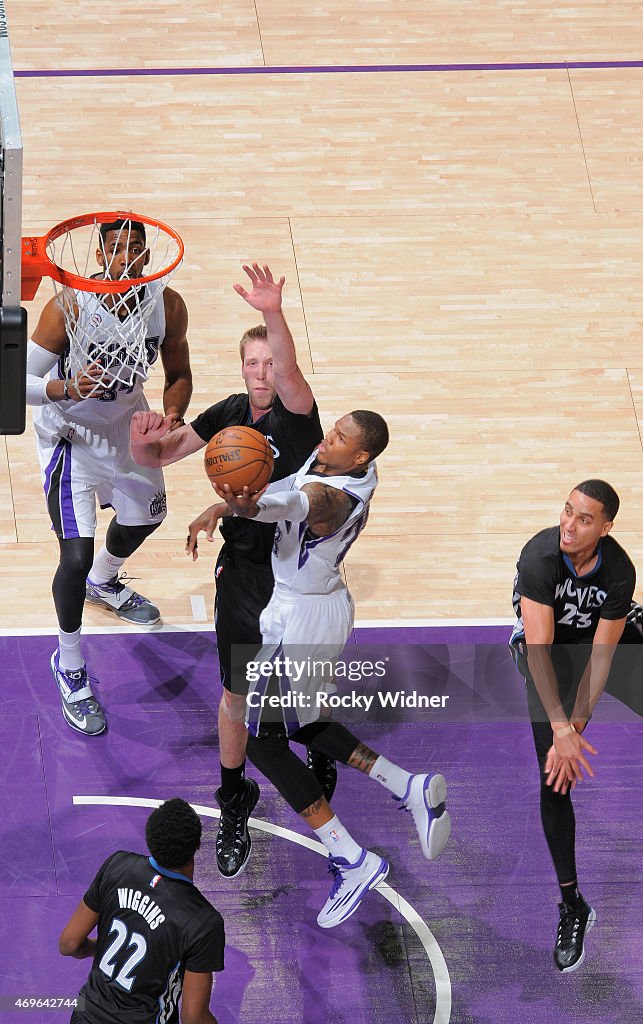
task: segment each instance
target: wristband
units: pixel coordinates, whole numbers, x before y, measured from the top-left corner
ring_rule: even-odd
[[[65,401],[69,401],[68,383],[69,383],[67,378],[64,379],[63,390],[63,397]]]
[[[566,726],[554,732],[554,737],[559,738],[576,732],[575,727],[571,723]]]

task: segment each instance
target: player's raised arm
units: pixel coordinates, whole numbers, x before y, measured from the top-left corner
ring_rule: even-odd
[[[282,293],[285,277],[281,277],[275,281],[269,267],[264,264],[262,268],[258,263],[253,263],[251,267],[244,264],[243,268],[249,277],[252,286],[250,291],[235,283],[234,289],[246,302],[263,314],[267,330],[267,339],[272,353],[274,386],[284,406],[292,413],[307,415],[313,410],[314,398],[310,387],[297,363],[296,351],[293,339],[282,310]]]

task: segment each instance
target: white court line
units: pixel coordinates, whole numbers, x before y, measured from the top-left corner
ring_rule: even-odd
[[[208,613],[205,599],[203,595],[190,595],[190,599],[192,610],[193,619],[197,622],[202,623],[208,621]]]
[[[409,627],[448,627],[471,626],[514,626],[516,621],[515,615],[513,618],[470,618],[448,619],[388,619],[356,620],[355,627],[360,628],[373,628],[388,627],[392,628]]]
[[[356,628],[417,628],[424,627],[501,626],[513,627],[516,618],[496,619],[491,618],[481,619],[434,619],[416,620],[402,619],[358,620],[354,623]],[[206,622],[198,625],[194,623],[167,625],[163,624],[146,627],[123,623],[116,626],[89,626],[82,629],[83,635],[114,635],[122,633],[150,634],[154,633],[197,632],[214,632],[214,623]],[[58,632],[56,627],[48,627],[0,628],[0,636],[57,636]]]
[[[426,923],[409,903],[402,897],[387,882],[381,882],[375,888],[401,914],[416,933],[425,950],[434,973],[436,996],[435,1012],[432,1024],[449,1024],[452,1002],[450,976],[444,956],[435,937]],[[250,817],[248,823],[257,829],[284,839],[306,848],[326,858],[328,853],[325,847],[317,841],[286,828],[266,821]],[[160,806],[163,800],[131,797],[93,796],[79,796],[72,797],[73,805],[93,805],[130,806],[154,808]],[[200,816],[218,818],[221,810],[206,805],[190,804]]]

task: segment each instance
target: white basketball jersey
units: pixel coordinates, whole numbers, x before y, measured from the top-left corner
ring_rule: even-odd
[[[363,476],[346,475],[338,476],[327,476],[307,473],[316,458],[316,450],[298,472],[275,486],[275,490],[300,490],[305,484],[318,483],[343,491],[355,500],[355,505],[348,518],[339,529],[324,537],[316,537],[310,532],[306,523],[293,523],[281,520],[277,525],[273,549],[272,566],[276,584],[284,586],[296,593],[310,595],[328,594],[344,586],[339,567],[348,550],[364,527],[368,519],[370,500],[378,482],[377,470],[374,462],[370,463]]]
[[[118,420],[136,407],[143,390],[144,380],[137,373],[130,385],[116,382],[104,395],[77,402],[72,401],[52,403],[38,407],[34,410],[34,421],[46,422],[56,416],[72,424],[90,426],[99,422],[112,422]],[[97,351],[104,350],[106,342],[118,337],[114,314],[100,301],[100,297],[92,293],[77,292],[78,315],[84,334],[88,339],[90,352],[92,336],[96,339]],[[149,365],[156,361],[166,330],[163,285],[158,281],[144,286],[157,295],[148,318],[145,340]],[[65,379],[68,349],[50,373],[49,379]],[[126,352],[121,348],[120,364],[118,347],[114,346],[114,351],[109,353],[110,366],[128,365]],[[120,323],[118,330],[123,331],[124,324]]]

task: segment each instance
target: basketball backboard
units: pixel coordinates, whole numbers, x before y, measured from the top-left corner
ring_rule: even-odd
[[[2,287],[0,309],[0,434],[22,433],[25,428],[26,322],[26,311],[20,307],[21,280],[22,174],[22,143],[4,0],[0,0],[0,271]]]

